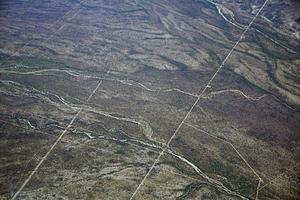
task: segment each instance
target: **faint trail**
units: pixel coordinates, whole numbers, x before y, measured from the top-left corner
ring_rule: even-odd
[[[37,171],[40,167],[41,165],[46,159],[53,149],[55,147],[65,134],[72,125],[75,120],[81,112],[82,110],[81,108],[72,119],[68,126],[66,128],[58,138],[48,151],[42,158],[35,168],[34,169],[30,174],[27,179],[26,179],[18,190],[11,199],[11,200],[15,200],[16,198],[28,183],[31,179],[32,177]]]
[[[203,178],[207,180],[210,184],[227,193],[231,195],[240,197],[242,199],[246,199],[246,198],[235,192],[225,187],[221,182],[210,177],[206,174],[199,168],[194,164],[188,160],[184,157],[179,155],[168,149],[165,152],[170,154],[179,159],[183,162],[185,163],[194,169],[197,174],[198,174]]]
[[[207,89],[208,88],[209,88],[211,83],[223,67],[226,62],[238,45],[243,38],[246,33],[262,10],[265,6],[269,0],[266,0],[259,10],[248,25],[240,36],[238,40],[225,58],[222,63],[217,70],[210,80],[209,80],[207,84],[200,94],[199,94],[197,99],[194,103],[181,122],[177,128],[172,136],[167,143],[167,147],[169,147],[169,146],[172,141],[176,136],[178,132],[181,128],[184,123],[200,100],[200,99]],[[130,200],[132,200],[146,180],[152,171],[154,167],[159,161],[162,155],[164,154],[165,150],[164,148],[156,159],[146,175],[144,177],[130,198]]]
[[[8,56],[9,57],[5,59],[5,60],[0,63],[0,67],[1,66],[12,57],[14,56],[26,47],[33,41],[36,39],[32,39],[26,43],[21,47],[14,52],[13,54]],[[56,21],[55,21],[53,25],[63,20],[63,18],[73,11],[74,10],[80,6],[80,4],[84,1],[79,1],[79,3],[75,6],[72,8],[67,12],[59,19]],[[65,27],[65,26],[67,22],[64,23],[45,40],[39,45],[42,45],[48,41],[55,35],[64,27]],[[72,15],[71,19],[77,15],[78,11],[73,15]],[[32,55],[32,53],[28,54],[31,55]]]
[[[263,181],[263,180],[251,166],[248,162],[240,153],[235,147],[233,144],[226,140],[218,137],[205,131],[198,128],[190,124],[186,124],[186,125],[191,127],[208,135],[224,142],[225,143],[226,143],[231,146],[238,155],[243,161],[251,170],[255,175],[256,176],[258,177],[258,182],[256,194],[256,200],[258,199],[258,195],[260,186]]]
[[[193,128],[210,136],[217,139],[222,141],[227,144],[231,146],[233,149],[243,161],[250,169],[258,179],[260,181],[262,181],[262,179],[257,173],[251,166],[248,162],[235,147],[232,143],[224,139],[220,138],[217,136],[209,133],[194,126],[190,124],[186,123],[185,125],[186,125]]]
[[[300,52],[294,51],[294,50],[287,47],[274,39],[269,36],[265,34],[261,31],[257,29],[253,29],[255,30],[259,33],[263,35],[264,37],[268,39],[272,42],[283,48],[291,53],[296,54],[298,54],[299,56]]]
[[[32,178],[34,174],[35,174],[42,164],[46,159],[52,151],[54,148],[62,138],[65,134],[70,128],[81,112],[82,112],[83,108],[80,108],[78,112],[76,114],[72,119],[68,125],[60,135],[54,143],[47,152],[42,158],[40,161],[31,173],[18,190],[11,199],[11,200],[15,200],[16,198],[28,183]],[[101,80],[93,91],[89,96],[86,101],[87,102],[91,101],[90,100],[96,92],[102,83],[102,80]],[[108,70],[107,75],[109,72]]]
[[[94,132],[80,127],[79,130],[79,134],[84,134],[90,139],[88,140],[100,139],[109,140],[123,143],[154,152],[158,154],[163,147],[157,145],[153,143],[149,143],[135,139],[134,139],[129,136],[128,135],[128,139],[119,139],[114,137],[110,137],[105,135],[91,136],[93,134],[97,135],[98,134]],[[199,168],[185,158],[168,149],[165,153],[169,154],[175,157],[192,167],[200,176],[204,178],[210,182],[210,184],[214,185],[222,190],[232,194],[235,195],[239,195],[227,189],[219,182],[211,178],[200,170]],[[90,144],[75,142],[68,139],[63,139],[62,137],[61,141],[76,145],[82,146],[86,146],[97,150],[100,148],[88,146]],[[56,136],[37,130],[35,130],[35,131],[48,136],[54,137]],[[29,163],[33,158],[26,162]],[[200,181],[199,179],[193,178],[194,179],[198,181]],[[78,129],[74,127],[73,127],[76,131]],[[157,150],[153,150],[153,148],[155,149]],[[109,132],[109,130],[106,131]],[[193,177],[188,177],[191,178]]]
[[[260,180],[259,180],[256,191],[256,195],[255,200],[258,200],[259,190],[260,186],[262,181]]]
[[[120,139],[103,135],[100,135],[91,137],[92,134],[96,134],[95,132],[79,127],[81,128],[78,128],[80,130],[79,134],[85,134],[89,139],[88,141],[97,139],[101,139],[114,141],[130,145],[139,148],[154,152],[158,154],[160,151],[158,150],[162,150],[162,146],[158,146],[153,143],[147,143],[139,140],[133,139],[129,137],[129,139]],[[234,192],[228,189],[221,183],[211,178],[200,170],[196,165],[189,161],[185,158],[177,154],[171,150],[167,149],[166,153],[171,155],[177,158],[191,167],[202,177],[206,179],[211,185],[213,185],[221,190],[226,192],[229,194],[233,195],[238,196],[243,199],[245,199],[245,198]],[[61,138],[60,142],[66,142],[71,145],[84,146],[95,149],[96,150],[102,150],[101,148],[90,146],[89,143],[79,142],[74,141],[67,139]],[[172,172],[172,173],[183,176],[187,178],[193,179],[197,181],[202,181],[199,179],[188,176],[176,173],[177,172]],[[47,136],[55,137],[56,136],[37,130],[35,130],[35,131]],[[32,158],[27,161],[27,165],[33,159],[36,154],[32,157]],[[1,120],[0,121],[6,122],[2,120]],[[73,127],[75,128],[75,131],[77,128]],[[16,124],[11,123],[14,125]],[[44,168],[41,169],[45,169],[45,166]],[[169,170],[164,170],[167,171]]]
[[[288,171],[295,170],[293,169],[300,165],[300,163],[297,163],[297,164],[289,168],[284,172],[278,175],[270,181],[259,188],[257,189],[256,193],[251,194],[250,197],[255,196],[253,195],[257,195],[257,193],[266,187],[279,178],[283,175]]]

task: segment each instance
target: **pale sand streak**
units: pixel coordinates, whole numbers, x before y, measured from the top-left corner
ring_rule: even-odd
[[[226,62],[231,55],[232,53],[243,38],[245,34],[251,26],[254,21],[260,13],[265,6],[269,0],[266,0],[259,10],[253,18],[249,24],[243,32],[238,40],[225,58],[220,66],[212,77],[208,82],[207,84],[200,94],[197,99],[192,106],[182,121],[179,125],[170,139],[167,143],[168,148],[170,144],[174,138],[177,134],[180,129],[185,122],[188,117],[194,108],[198,103],[201,97],[210,86],[211,83],[219,72],[223,67]],[[137,193],[140,188],[144,183],[145,181],[152,171],[154,167],[159,161],[161,157],[165,151],[165,149],[163,149],[155,161],[136,189],[130,198],[130,200],[132,200]]]
[[[256,191],[256,195],[255,200],[258,200],[259,189],[262,181],[260,178],[259,180]]]

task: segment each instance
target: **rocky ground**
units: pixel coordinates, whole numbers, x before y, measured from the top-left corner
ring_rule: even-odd
[[[205,199],[300,199],[300,148],[300,81],[299,71],[300,51],[298,1],[224,0],[162,0],[62,1],[54,0],[34,2],[30,0],[0,1],[0,181],[0,199]]]

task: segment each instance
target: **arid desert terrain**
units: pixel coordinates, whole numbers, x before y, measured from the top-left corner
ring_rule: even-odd
[[[115,0],[50,0],[44,1],[22,0],[2,0],[0,4],[0,200],[59,199],[63,200],[88,199],[115,200],[178,200],[300,200],[300,2],[295,0]]]

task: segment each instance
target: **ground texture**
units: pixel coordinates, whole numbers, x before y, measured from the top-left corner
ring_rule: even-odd
[[[300,200],[300,13],[300,1],[258,0],[98,0],[84,1],[52,0],[44,1],[22,0],[0,0],[0,199],[121,199],[141,199],[236,200],[240,199],[271,200]]]

